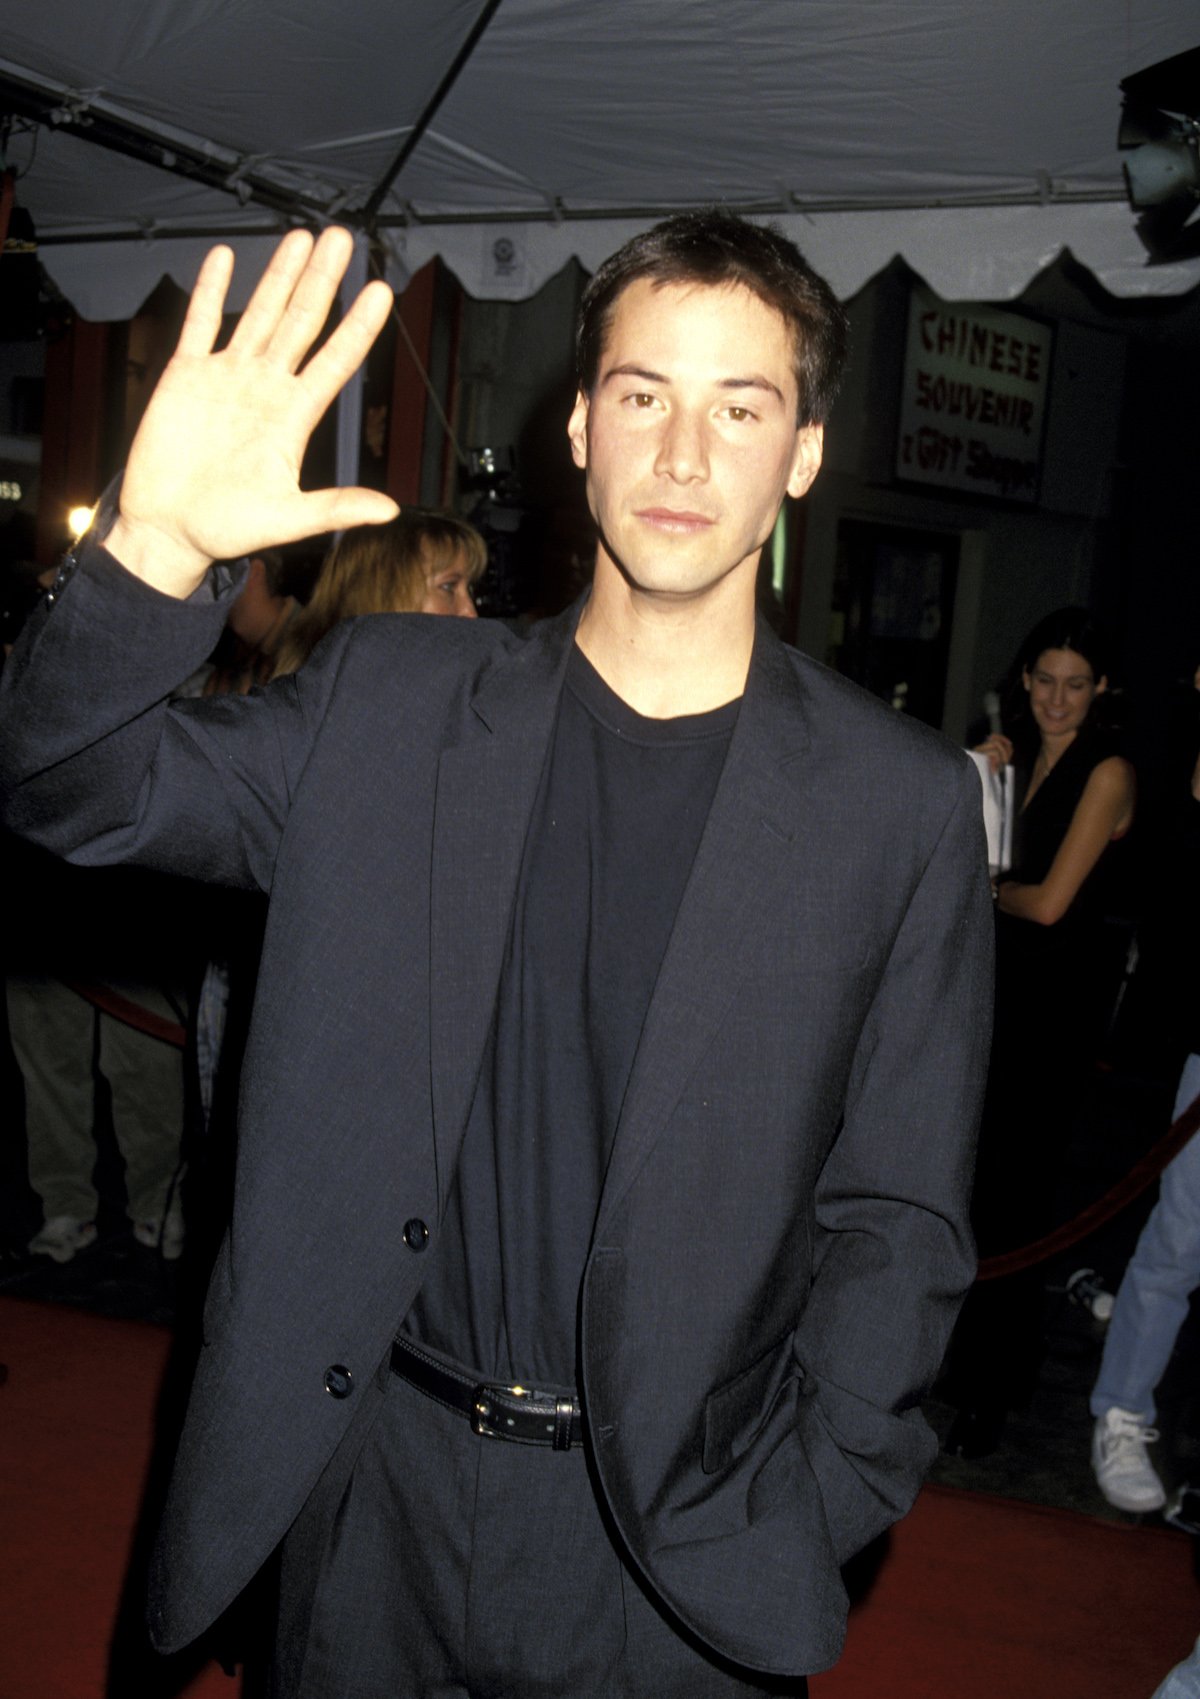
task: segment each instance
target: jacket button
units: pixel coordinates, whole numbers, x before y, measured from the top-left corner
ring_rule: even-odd
[[[343,1399],[349,1396],[352,1390],[352,1375],[349,1369],[342,1365],[336,1364],[329,1367],[325,1372],[324,1381],[325,1390],[335,1398]]]
[[[406,1245],[415,1252],[423,1251],[426,1247],[429,1237],[429,1230],[424,1221],[415,1217],[408,1220],[403,1229],[403,1238]]]

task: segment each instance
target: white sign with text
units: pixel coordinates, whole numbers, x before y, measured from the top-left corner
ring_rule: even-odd
[[[987,308],[946,303],[919,285],[911,293],[897,448],[897,475],[905,481],[936,485],[1012,502],[1033,503],[1038,495],[1043,424],[1053,345],[1051,329],[1035,320]]]

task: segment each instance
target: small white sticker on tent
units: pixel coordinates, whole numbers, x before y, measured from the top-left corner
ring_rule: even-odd
[[[499,231],[494,226],[483,230],[484,256],[484,273],[493,289],[500,293],[518,295],[524,293],[528,287],[527,272],[527,254],[524,239],[513,232]]]

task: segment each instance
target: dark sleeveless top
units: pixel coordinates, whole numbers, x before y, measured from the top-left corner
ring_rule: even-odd
[[[981,1134],[973,1213],[980,1254],[987,1255],[1029,1242],[1055,1224],[1057,1168],[1084,1103],[1088,1069],[1102,1040],[1124,952],[1124,934],[1104,923],[1111,906],[1113,872],[1123,858],[1120,842],[1108,844],[1065,916],[1048,926],[996,910],[996,994],[991,1065]],[[1117,751],[1109,734],[1085,727],[1058,761],[1014,823],[1013,866],[1005,878],[1036,885],[1047,877],[1094,768]],[[1026,795],[1032,770],[1018,767],[1017,798]]]
[[[996,910],[996,990],[993,1065],[1000,1059],[1006,1076],[1020,1074],[1028,1084],[1047,1076],[1063,1079],[1094,1039],[1111,989],[1113,933],[1103,919],[1111,911],[1114,879],[1122,859],[1120,843],[1109,843],[1066,914],[1056,924],[1044,925]],[[1095,766],[1117,752],[1110,734],[1085,727],[1058,761],[1014,823],[1013,867],[1004,877],[1031,884],[1040,883],[1048,873]],[[1030,772],[1018,773],[1018,799],[1027,791]]]
[[[1014,823],[1012,868],[1006,876],[1021,883],[1039,884],[1047,877],[1093,771],[1099,763],[1118,753],[1112,736],[1100,729],[1084,727],[1044,780],[1027,807],[1022,804],[1033,770],[1017,771],[1018,814]],[[1120,856],[1115,854],[1116,839],[1105,850],[1073,902],[1067,918],[1075,920],[1104,911]]]

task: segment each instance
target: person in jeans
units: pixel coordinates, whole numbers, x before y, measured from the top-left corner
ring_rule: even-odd
[[[1134,1513],[1162,1509],[1166,1494],[1147,1448],[1157,1438],[1155,1390],[1169,1362],[1179,1330],[1188,1312],[1190,1295],[1200,1283],[1200,1139],[1193,1137],[1163,1173],[1159,1200],[1145,1226],[1119,1288],[1089,1409],[1095,1420],[1092,1445],[1092,1466],[1103,1495],[1114,1506]],[[1172,1117],[1176,1120],[1200,1094],[1200,1055],[1192,1053],[1183,1066]]]
[[[1119,1288],[1089,1409],[1095,1419],[1091,1460],[1102,1494],[1115,1507],[1138,1513],[1161,1509],[1167,1497],[1147,1449],[1157,1437],[1155,1390],[1169,1362],[1180,1327],[1187,1316],[1191,1294],[1200,1284],[1200,1138],[1193,1137],[1164,1170],[1159,1199],[1140,1237]],[[1177,844],[1183,868],[1193,867],[1200,844],[1200,757],[1192,770],[1191,791]],[[1176,1120],[1200,1094],[1200,1035],[1192,1035],[1193,1048],[1182,1068],[1172,1116]]]
[[[1170,1671],[1150,1699],[1200,1699],[1200,1638],[1190,1654]]]

